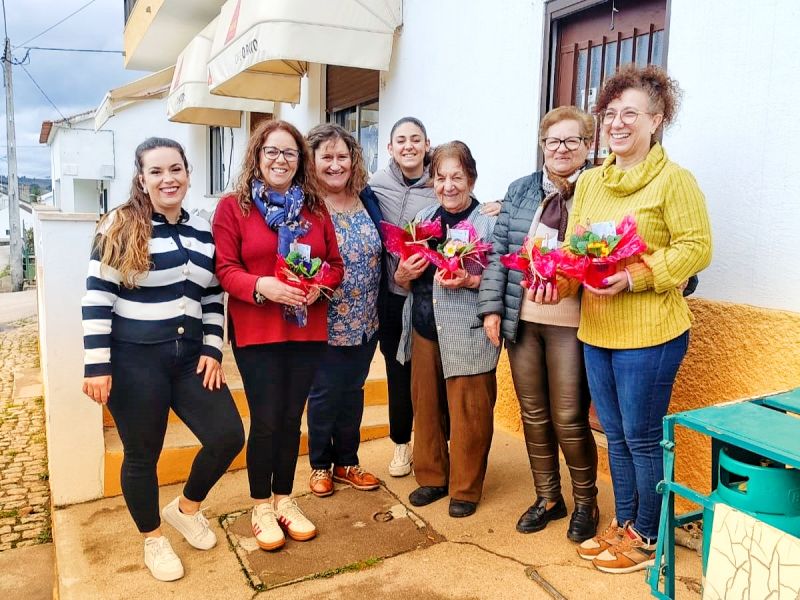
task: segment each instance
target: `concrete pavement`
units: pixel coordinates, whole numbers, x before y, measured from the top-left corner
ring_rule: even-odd
[[[37,306],[36,289],[24,290],[26,291],[0,293],[0,324],[9,323],[37,315]]]
[[[422,508],[409,507],[407,494],[417,486],[412,476],[392,479],[386,470],[394,447],[388,438],[361,444],[361,463],[385,481],[386,489],[423,519],[441,541],[424,548],[383,557],[367,552],[360,562],[343,564],[339,568],[308,572],[308,579],[260,592],[249,585],[237,556],[228,545],[217,517],[250,507],[245,471],[226,474],[207,500],[207,513],[221,542],[209,552],[194,551],[171,527],[164,528],[187,569],[183,580],[166,585],[152,579],[141,562],[141,542],[121,498],[109,498],[54,511],[54,534],[57,545],[57,563],[61,600],[141,599],[165,596],[174,599],[248,598],[337,599],[356,598],[487,599],[608,598],[645,599],[651,597],[642,572],[616,576],[601,574],[575,554],[574,545],[565,538],[568,518],[551,524],[541,533],[522,535],[513,530],[517,519],[533,500],[533,488],[523,439],[498,430],[492,448],[483,499],[474,517],[454,520],[447,515],[447,499]],[[699,599],[700,559],[695,553],[678,548],[678,598]],[[612,511],[611,483],[603,477],[600,482],[600,503],[604,525]],[[299,458],[294,494],[306,494],[310,471],[306,457]],[[319,538],[311,542],[289,544],[281,551],[302,555],[306,546],[321,542],[326,533],[326,523],[318,520]],[[161,488],[162,506],[180,492],[180,484]],[[332,500],[307,497],[304,502],[323,504]],[[349,543],[347,534],[335,541],[344,548]],[[355,505],[370,496],[353,493]]]

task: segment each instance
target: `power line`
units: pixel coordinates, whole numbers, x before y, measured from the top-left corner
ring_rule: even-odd
[[[67,119],[54,103],[39,85],[26,68],[24,64],[19,65],[29,78],[44,97],[59,114],[63,118],[61,119],[67,120]]]
[[[97,0],[91,0],[76,10],[35,36],[18,45],[17,47],[24,46],[34,40],[40,37],[56,27],[95,2]]]
[[[21,46],[28,51],[33,50],[52,51],[73,52],[96,53],[107,53],[124,55],[124,51],[118,50],[87,49],[69,48],[43,47],[33,46]]]

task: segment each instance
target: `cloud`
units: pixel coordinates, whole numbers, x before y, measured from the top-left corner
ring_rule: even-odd
[[[25,68],[59,110],[55,109],[36,87],[21,66],[14,66],[13,73],[18,170],[20,175],[37,176],[50,176],[49,148],[38,144],[39,131],[43,120],[54,120],[96,108],[108,90],[141,77],[144,73],[124,70],[122,54],[71,53],[31,50],[26,61]],[[97,0],[94,3],[45,34],[30,42],[32,46],[121,50],[123,45],[124,3],[119,1]],[[13,46],[19,46],[85,4],[87,0],[6,0],[9,37]],[[22,59],[26,53],[25,48],[15,47],[12,52],[16,59]],[[1,140],[5,140],[5,117],[0,126]],[[6,162],[0,160],[0,172],[6,172]]]

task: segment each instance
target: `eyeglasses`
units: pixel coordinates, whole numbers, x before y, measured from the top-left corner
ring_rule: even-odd
[[[298,160],[299,156],[299,151],[295,149],[284,149],[282,150],[273,146],[264,146],[262,149],[263,153],[266,158],[275,161],[282,154],[284,158],[287,162],[294,162]]]
[[[611,125],[619,114],[621,122],[627,125],[631,125],[635,123],[640,115],[644,114],[648,115],[652,115],[655,113],[640,111],[631,107],[627,107],[619,111],[608,109],[601,113],[602,123],[605,125]]]
[[[582,137],[575,136],[564,139],[552,137],[541,138],[541,142],[547,151],[558,151],[562,143],[566,149],[566,150],[571,151],[577,150],[586,139]]]

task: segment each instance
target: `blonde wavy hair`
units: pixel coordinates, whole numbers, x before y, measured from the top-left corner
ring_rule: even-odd
[[[101,267],[109,267],[119,272],[121,285],[128,288],[137,287],[137,282],[151,267],[149,243],[152,233],[153,206],[148,195],[143,188],[141,180],[143,173],[143,158],[146,153],[157,148],[170,148],[178,151],[188,175],[189,167],[183,147],[176,141],[166,138],[150,137],[140,144],[135,150],[135,171],[132,181],[129,199],[119,207],[103,216],[98,225],[95,246],[98,252]]]
[[[305,197],[305,205],[313,212],[317,214],[325,214],[324,197],[321,191],[314,172],[313,158],[307,143],[298,129],[286,121],[278,120],[268,120],[260,125],[251,136],[244,156],[240,175],[235,186],[234,193],[243,215],[248,215],[252,206],[251,193],[251,183],[257,179],[266,182],[260,170],[260,161],[262,150],[268,136],[275,131],[281,130],[290,134],[295,141],[299,152],[297,170],[291,183],[298,186],[302,189]]]

